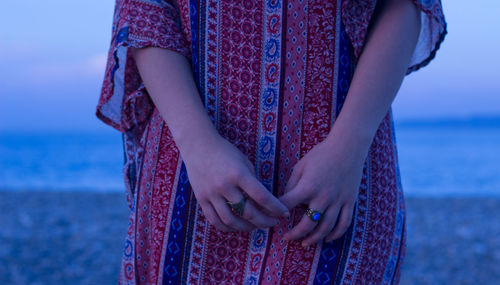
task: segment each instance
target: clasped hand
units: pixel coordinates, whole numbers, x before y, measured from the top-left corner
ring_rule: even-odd
[[[183,157],[191,186],[197,200],[209,222],[221,231],[250,231],[256,228],[265,228],[277,225],[279,216],[285,217],[289,216],[289,210],[270,192],[264,187],[256,177],[254,166],[243,153],[228,141],[219,136],[208,138],[197,146],[185,151]],[[227,203],[229,201],[234,203],[242,200],[244,194],[249,198],[244,206],[241,217],[232,212]]]
[[[319,211],[322,215],[321,219],[316,223],[305,214],[296,226],[286,233],[284,238],[288,240],[295,240],[302,239],[302,245],[307,246],[324,241],[329,242],[339,238],[345,233],[352,221],[354,206],[359,190],[364,163],[366,156],[365,148],[354,144],[350,144],[345,140],[334,138],[328,138],[316,145],[299,160],[294,167],[290,178],[287,183],[284,195],[279,198],[288,208],[292,209],[301,203],[312,209]]]
[[[341,237],[350,225],[352,220],[354,205],[358,194],[365,156],[362,148],[347,144],[341,140],[325,140],[315,146],[301,159],[296,163],[285,190],[285,194],[278,199],[264,187],[256,177],[254,167],[247,157],[228,141],[221,137],[188,152],[184,157],[191,186],[204,214],[210,223],[221,231],[250,231],[256,228],[264,228],[278,225],[278,216],[289,217],[289,211],[301,203],[320,212],[324,214],[319,222],[314,222],[305,215],[296,226],[286,233],[284,238],[288,240],[303,239],[302,244],[306,246],[325,240],[330,241]],[[242,216],[235,215],[227,205],[227,201],[237,202],[243,198],[244,192],[248,197]]]

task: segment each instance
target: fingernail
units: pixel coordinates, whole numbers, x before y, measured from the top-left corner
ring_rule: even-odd
[[[305,247],[309,246],[309,244],[305,242],[304,243],[303,241],[302,246]]]
[[[285,211],[287,212],[282,213],[282,216],[286,218],[288,218],[290,216],[290,212],[289,211]]]

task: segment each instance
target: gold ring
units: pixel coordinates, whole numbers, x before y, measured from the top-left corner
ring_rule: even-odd
[[[238,214],[236,215],[242,216],[243,214],[244,208],[247,198],[245,197],[244,196],[240,202],[234,203],[227,201],[226,203],[229,205],[232,212]]]
[[[305,213],[313,222],[317,222],[321,219],[322,215],[322,213],[316,210],[314,210],[310,208],[308,208]]]

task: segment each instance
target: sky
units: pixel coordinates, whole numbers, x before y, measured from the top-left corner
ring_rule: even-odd
[[[62,0],[48,0],[42,1],[26,0],[22,1],[5,1],[0,12],[0,131],[11,130],[42,131],[48,130],[105,131],[111,130],[94,116],[95,108],[103,78],[105,62],[111,36],[111,28],[114,0],[88,0],[84,1]],[[443,0],[443,7],[448,24],[448,34],[435,60],[428,66],[406,77],[393,105],[395,121],[444,118],[461,118],[473,116],[500,116],[500,38],[498,34],[500,23],[497,13],[500,9],[500,2],[495,0],[477,0],[472,6],[470,1],[460,0]]]

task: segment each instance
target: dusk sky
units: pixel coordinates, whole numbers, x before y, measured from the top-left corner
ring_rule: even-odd
[[[110,0],[65,1],[59,0],[33,1],[4,1],[0,13],[0,130],[46,130],[107,131],[112,130],[95,118],[94,113],[103,77],[105,61],[111,35],[111,24],[114,2]],[[448,24],[448,35],[435,59],[430,65],[406,78],[393,106],[395,120],[500,115],[500,21],[498,15],[500,2],[492,0],[468,1],[462,0],[444,0],[443,5]]]

